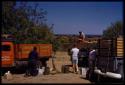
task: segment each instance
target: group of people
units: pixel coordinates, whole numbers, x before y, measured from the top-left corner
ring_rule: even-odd
[[[71,49],[72,55],[72,59],[73,71],[74,73],[78,73],[79,69],[78,68],[78,62],[79,54],[80,50],[78,49],[76,44],[73,45],[75,46]],[[96,55],[96,50],[93,48],[90,49],[88,60],[89,68],[90,69],[92,69],[93,68],[95,64],[93,63],[95,63]]]
[[[78,61],[80,50],[77,46],[78,44],[86,42],[84,43],[91,43],[93,42],[89,42],[85,40],[85,34],[83,32],[79,32],[79,35],[77,45],[76,42],[71,50],[71,55],[72,53],[71,60],[72,58],[73,71],[74,73],[78,73],[79,71],[78,65]],[[94,68],[96,56],[96,50],[94,48],[90,48],[88,60],[89,68],[89,70],[92,70]]]
[[[73,48],[71,50],[72,56],[71,61],[72,59],[73,71],[74,73],[78,73],[79,72],[78,63],[78,58],[80,50],[77,46],[77,44],[87,42],[87,43],[91,43],[92,42],[85,41],[85,34],[83,32],[79,32],[79,34],[78,43],[76,44],[74,44]],[[38,74],[37,67],[38,56],[37,49],[35,46],[32,51],[29,53],[28,62],[28,67],[26,72],[26,76],[33,75],[31,76],[36,76]],[[94,66],[93,67],[94,63],[96,54],[96,50],[92,48],[91,49],[89,53],[89,67],[91,70]]]

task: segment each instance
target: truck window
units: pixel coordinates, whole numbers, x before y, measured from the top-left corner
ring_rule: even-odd
[[[10,51],[10,45],[2,45],[2,46],[1,50],[4,51]]]

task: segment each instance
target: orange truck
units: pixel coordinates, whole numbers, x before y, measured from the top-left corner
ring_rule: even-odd
[[[52,57],[52,44],[14,44],[12,40],[2,40],[1,51],[2,56],[1,57],[1,66],[4,67],[12,67],[17,66],[17,67],[22,64],[27,63],[28,57],[29,52],[33,49],[34,46],[37,47],[37,51],[39,55],[39,60],[45,65],[46,65],[46,61],[50,58]]]

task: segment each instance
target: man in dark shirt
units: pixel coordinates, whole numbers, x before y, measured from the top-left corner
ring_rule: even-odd
[[[35,46],[33,49],[29,54],[29,62],[32,61],[36,61],[38,58],[37,48]]]
[[[29,53],[28,62],[28,73],[25,75],[29,75],[36,76],[38,74],[37,65],[38,56],[37,49],[35,46],[32,51]]]

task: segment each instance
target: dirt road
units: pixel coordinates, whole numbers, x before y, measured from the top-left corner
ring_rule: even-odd
[[[52,74],[48,75],[39,75],[35,77],[24,77],[24,74],[13,75],[13,79],[9,80],[5,80],[7,79],[2,78],[2,83],[90,83],[90,81],[80,78],[80,75],[71,73],[66,74],[60,73],[59,74],[51,75]]]
[[[61,66],[65,64],[71,64],[70,59],[70,58],[67,53],[68,52],[57,52],[55,60],[55,64],[58,71],[58,73],[46,75],[40,75],[33,77],[24,77],[24,73],[22,74],[13,74],[13,79],[9,80],[5,79],[2,75],[2,83],[72,83],[70,84],[74,83],[72,84],[77,83],[84,83],[82,84],[87,83],[91,83],[90,81],[82,78],[80,74],[68,73],[61,73]],[[51,59],[47,62],[49,67],[52,68],[52,61]]]

